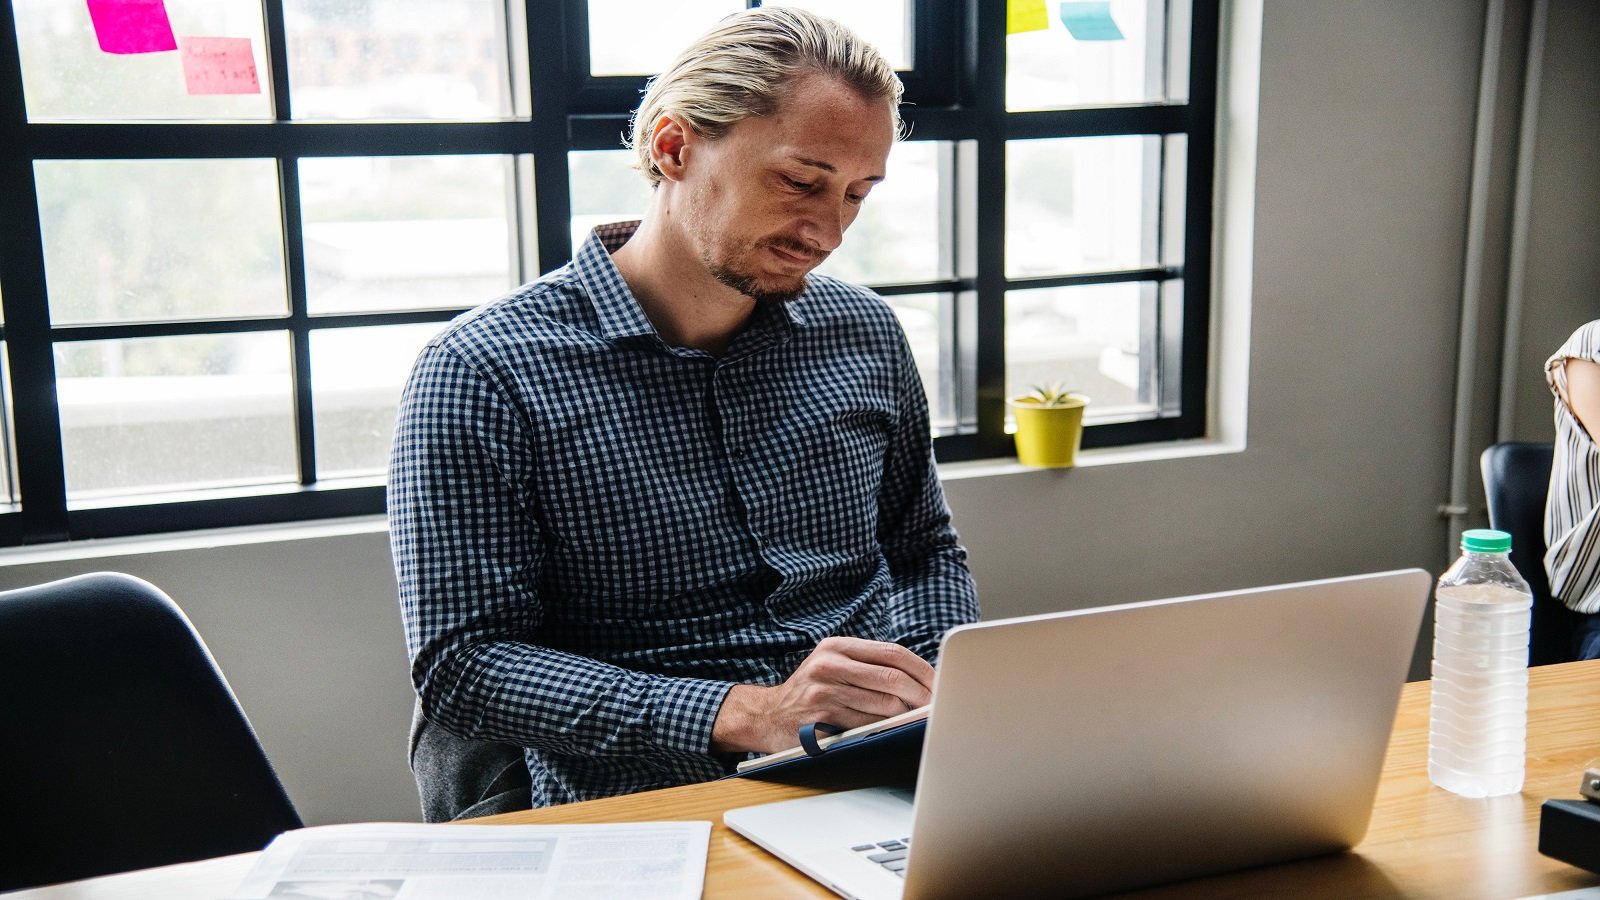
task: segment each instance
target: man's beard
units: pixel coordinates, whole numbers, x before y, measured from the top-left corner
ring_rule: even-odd
[[[805,290],[805,280],[803,275],[796,279],[794,283],[780,288],[763,284],[757,276],[747,272],[738,271],[730,266],[707,258],[705,261],[711,274],[721,283],[751,298],[760,306],[782,306],[794,300]],[[819,264],[827,255],[796,241],[780,237],[773,237],[757,243],[756,250],[767,244],[774,245],[788,252],[817,257]]]

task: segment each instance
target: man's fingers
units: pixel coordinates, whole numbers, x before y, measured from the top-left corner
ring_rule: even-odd
[[[833,637],[823,640],[783,684],[770,687],[738,685],[729,692],[713,728],[713,746],[721,750],[752,750],[772,752],[794,746],[798,727],[810,722],[826,722],[846,730],[866,725],[931,702],[934,668],[915,654],[898,644],[854,638]]]
[[[853,638],[829,638],[820,643],[809,662],[832,674],[838,680],[871,688],[900,696],[913,706],[925,705],[930,700],[934,682],[934,668],[909,650],[897,644]]]
[[[861,661],[898,668],[909,672],[928,672],[931,678],[932,666],[907,648],[895,643],[847,637],[829,637],[819,643],[816,652],[835,652]]]
[[[898,644],[889,642],[850,637],[830,637],[822,640],[817,647],[817,651],[834,651],[865,661],[888,665],[899,665],[931,667],[913,652]]]
[[[902,708],[893,710],[890,714],[924,705],[931,701],[931,690],[924,683],[902,670],[883,666],[851,662],[846,668],[845,684],[894,698]]]
[[[905,711],[906,707],[898,696],[844,684],[812,685],[800,706],[813,712],[803,718],[807,721],[824,721],[847,729],[871,723]]]

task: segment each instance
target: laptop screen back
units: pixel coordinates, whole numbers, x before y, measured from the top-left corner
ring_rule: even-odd
[[[961,626],[946,635],[920,771],[905,896],[1088,895],[1341,850],[1358,843],[1366,829],[1398,701],[1432,580],[1421,570],[1402,571]]]

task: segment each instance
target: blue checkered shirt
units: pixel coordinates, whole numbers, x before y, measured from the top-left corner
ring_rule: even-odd
[[[813,274],[803,294],[785,306],[762,306],[722,356],[668,345],[659,337],[609,258],[637,223],[598,227],[570,264],[452,322],[419,356],[401,402],[388,482],[391,538],[414,682],[429,719],[462,736],[524,745],[536,807],[706,780],[726,774],[733,760],[709,752],[712,724],[733,683],[779,684],[824,637],[842,635],[897,642],[932,660],[943,632],[978,615],[976,594],[935,470],[925,396],[905,338],[889,306],[867,290]]]

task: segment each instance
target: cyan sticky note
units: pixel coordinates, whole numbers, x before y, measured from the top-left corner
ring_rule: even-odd
[[[1061,21],[1073,38],[1080,41],[1110,41],[1123,40],[1124,36],[1111,16],[1109,0],[1082,0],[1082,2],[1061,2],[1060,7]]]
[[[1013,34],[1047,29],[1049,24],[1046,0],[1007,0],[1007,34]]]
[[[185,36],[181,45],[181,56],[187,92],[192,95],[231,94],[258,94],[260,90],[250,38],[229,37],[203,37]]]
[[[177,50],[175,38],[162,0],[87,0],[87,6],[98,43],[103,52],[115,54],[134,54]]]

